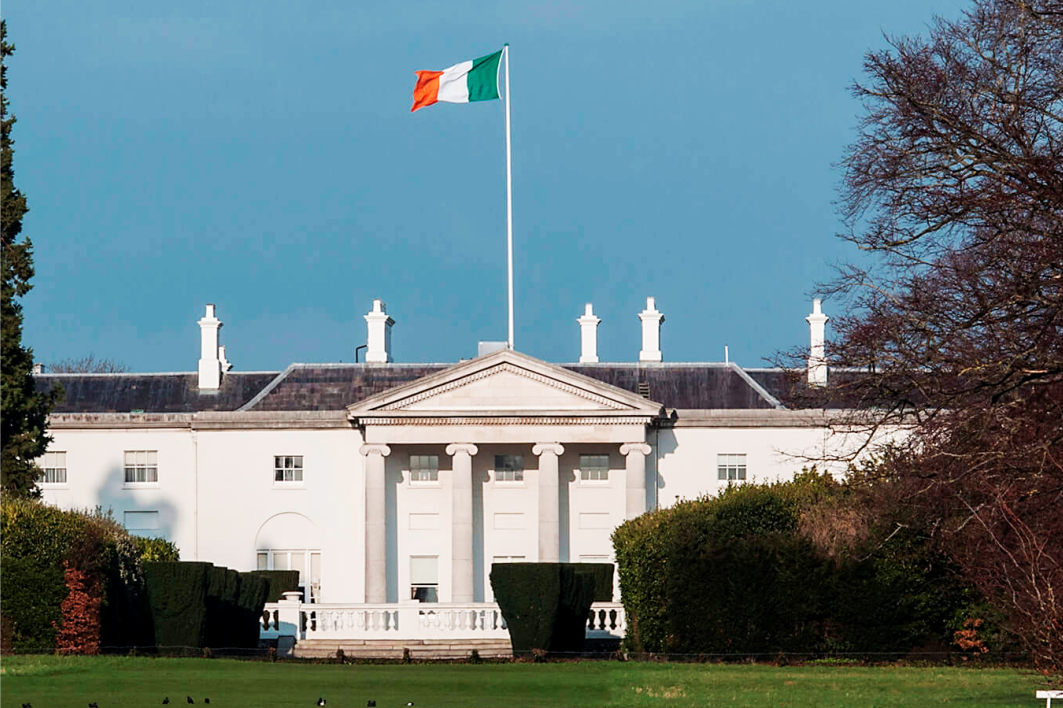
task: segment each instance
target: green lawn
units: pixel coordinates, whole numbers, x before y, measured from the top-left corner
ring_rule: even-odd
[[[1040,685],[1037,675],[1008,669],[994,669],[820,666],[782,668],[751,665],[629,663],[612,662],[458,665],[432,664],[396,665],[321,665],[223,660],[98,657],[5,657],[0,664],[0,686],[4,707],[15,708],[28,701],[35,708],[85,708],[90,701],[104,708],[160,706],[167,695],[173,708],[187,708],[186,696],[190,695],[199,706],[207,696],[211,708],[274,707],[312,708],[320,695],[327,699],[328,708],[357,708],[374,698],[379,708],[403,707],[411,700],[417,708],[448,706],[706,706],[869,707],[950,705],[955,706],[1038,706],[1033,693]]]

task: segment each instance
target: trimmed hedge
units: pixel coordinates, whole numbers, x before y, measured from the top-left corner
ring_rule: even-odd
[[[583,648],[589,611],[594,598],[596,586],[596,573],[579,569],[582,564],[566,563],[506,563],[491,565],[490,580],[496,600],[509,629],[513,651],[519,653],[538,649],[550,652],[578,652]]]
[[[614,565],[610,563],[579,563],[574,565],[577,574],[588,575],[592,578],[593,588],[593,602],[613,602],[613,585]]]
[[[185,561],[181,562],[154,562],[144,563],[145,595],[151,618],[152,642],[156,647],[202,647],[206,638],[208,577],[214,567],[210,563]]]
[[[255,572],[241,572],[239,576],[239,582],[236,603],[236,608],[233,615],[234,625],[232,632],[233,646],[250,648],[257,647],[259,638],[264,606],[267,601],[270,585],[268,580]]]
[[[799,475],[792,482],[728,487],[719,497],[685,501],[626,522],[613,533],[621,591],[627,617],[626,647],[632,651],[695,654],[736,654],[862,652],[906,652],[926,646],[947,646],[950,642],[949,623],[965,612],[975,594],[961,586],[945,561],[917,531],[875,530],[845,553],[829,556],[798,531],[802,512],[844,505],[849,489],[813,472]]]
[[[268,589],[266,602],[277,602],[281,600],[284,592],[298,591],[299,581],[299,572],[295,570],[275,570],[271,571],[257,570],[251,573],[266,580],[268,584]]]
[[[144,564],[146,595],[153,630],[152,643],[157,647],[173,647],[252,648],[257,646],[263,609],[270,586],[270,578],[254,573],[243,573],[204,562],[160,562]],[[282,584],[288,579],[285,575],[275,579]],[[299,574],[294,572],[296,583]]]
[[[239,594],[240,574],[236,571],[223,567],[213,566],[208,573],[206,599],[207,620],[204,642],[204,646],[219,648],[238,646],[235,631],[238,625],[237,616],[237,601]]]

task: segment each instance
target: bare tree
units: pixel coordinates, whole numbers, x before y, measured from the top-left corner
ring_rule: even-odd
[[[123,363],[110,358],[97,359],[92,352],[85,356],[77,358],[68,358],[51,363],[45,368],[52,373],[121,373],[128,372],[129,368]]]
[[[852,88],[865,107],[858,137],[845,154],[840,204],[846,239],[873,256],[871,265],[842,265],[838,278],[820,289],[844,303],[848,314],[835,319],[828,361],[839,374],[823,392],[805,392],[805,403],[823,404],[823,395],[863,409],[874,426],[913,424],[913,433],[893,450],[879,470],[900,488],[971,582],[1005,613],[1012,628],[1047,675],[1063,676],[1063,0],[976,0],[959,20],[935,19],[925,37],[889,37],[889,48],[865,56],[865,80]]]

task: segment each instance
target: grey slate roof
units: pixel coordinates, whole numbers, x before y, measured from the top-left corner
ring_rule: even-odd
[[[65,394],[64,400],[54,408],[56,413],[78,413],[103,412],[188,413],[202,411],[229,411],[238,409],[278,375],[274,372],[238,373],[233,371],[223,377],[222,385],[218,392],[201,394],[198,389],[198,373],[137,374],[133,373],[109,374],[47,374],[35,376],[36,389],[46,391],[58,384],[63,387]]]
[[[89,374],[37,375],[37,389],[47,389],[59,381],[66,391],[66,400],[56,408],[56,413],[125,412],[167,413],[228,410],[281,411],[336,410],[445,369],[453,364],[292,364],[284,372],[226,373],[219,393],[199,394],[196,373],[148,374]],[[750,375],[734,365],[702,363],[629,364],[563,364],[563,368],[646,397],[671,409],[769,409],[778,407],[780,379],[767,375]]]

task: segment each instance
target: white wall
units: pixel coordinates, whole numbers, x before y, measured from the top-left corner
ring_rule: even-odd
[[[672,506],[677,500],[717,494],[728,482],[718,480],[717,459],[718,454],[746,454],[747,482],[758,483],[792,479],[802,468],[816,466],[819,471],[827,471],[841,479],[848,466],[841,462],[824,462],[825,457],[837,456],[846,450],[854,450],[862,441],[861,436],[832,431],[825,427],[749,427],[745,428],[705,427],[679,427],[659,431],[656,453],[658,466],[657,493],[659,507]]]
[[[253,570],[255,566],[260,532],[272,521],[275,532],[283,514],[299,514],[311,525],[288,545],[279,547],[298,549],[312,540],[316,530],[322,556],[321,598],[323,602],[352,601],[364,595],[364,458],[358,453],[362,442],[359,432],[349,429],[327,430],[198,430],[200,523],[200,559],[239,570]],[[274,482],[274,459],[277,455],[301,455],[303,459],[303,484]]]
[[[322,554],[322,602],[360,602],[364,596],[365,498],[362,435],[355,429],[185,429],[53,429],[53,451],[66,451],[68,484],[44,489],[44,500],[64,508],[110,508],[121,523],[126,511],[159,511],[159,534],[175,542],[186,560],[200,559],[239,570],[254,570],[262,533],[293,537],[292,549],[318,544]],[[745,453],[748,482],[787,479],[810,462],[800,456],[816,457],[857,441],[818,427],[705,427],[667,428],[648,438],[656,445],[647,465],[647,506],[669,506],[679,499],[717,493],[726,483],[717,480],[717,454]],[[393,444],[386,465],[388,600],[401,601],[409,599],[409,556],[438,556],[440,602],[450,601],[452,540],[451,461],[442,444]],[[474,595],[477,600],[491,600],[489,568],[495,556],[523,556],[526,561],[538,560],[538,460],[528,442],[508,444],[482,444],[473,460]],[[566,449],[559,461],[560,560],[575,562],[586,556],[614,558],[610,535],[625,516],[625,465],[617,443],[566,443],[566,433],[585,439],[589,429],[550,430]],[[124,483],[123,453],[127,450],[157,450],[159,483],[132,488]],[[438,485],[420,486],[409,483],[409,454],[438,454],[440,469]],[[580,454],[610,454],[610,476],[606,483],[582,483],[577,472]],[[526,471],[523,483],[498,482],[493,472],[495,454],[522,454]],[[303,484],[276,484],[273,477],[275,455],[303,456]],[[836,464],[831,470],[842,474],[844,467]]]
[[[112,511],[117,521],[123,524],[125,511],[158,511],[159,528],[143,535],[162,536],[176,543],[184,558],[192,559],[195,545],[194,464],[192,437],[189,429],[125,429],[81,430],[53,429],[49,431],[54,439],[48,450],[66,452],[67,485],[42,485],[43,500],[64,509],[93,509],[97,506]],[[126,485],[124,481],[124,453],[128,450],[157,450],[158,484]]]

